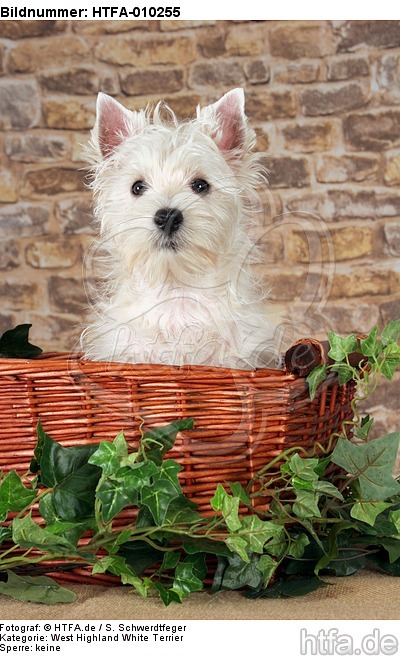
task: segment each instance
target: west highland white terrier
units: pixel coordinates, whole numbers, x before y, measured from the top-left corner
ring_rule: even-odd
[[[233,89],[212,105],[197,109],[197,118],[180,123],[169,107],[160,102],[153,110],[129,111],[112,98],[102,93],[98,96],[96,121],[87,151],[91,169],[95,216],[99,226],[99,244],[104,265],[103,281],[81,338],[81,349],[88,359],[133,363],[190,364],[236,368],[273,367],[279,362],[274,327],[266,315],[265,293],[251,276],[251,262],[254,246],[247,232],[251,219],[252,198],[259,184],[266,182],[259,158],[254,152],[255,133],[248,125],[244,109],[243,89]]]

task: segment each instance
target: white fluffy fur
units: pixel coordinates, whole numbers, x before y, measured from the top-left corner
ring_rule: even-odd
[[[110,97],[99,94],[97,116],[87,154],[91,165],[96,219],[99,227],[98,257],[104,264],[102,284],[81,337],[81,349],[89,359],[136,363],[195,364],[241,368],[276,365],[278,358],[274,341],[274,329],[265,316],[264,293],[252,279],[248,268],[254,247],[247,234],[251,209],[251,198],[260,182],[265,181],[252,148],[255,140],[244,113],[244,97],[242,89],[235,89],[214,104],[197,111],[197,118],[180,124],[170,109],[160,103],[153,111],[130,112]],[[174,248],[166,247],[164,235],[154,221],[155,212],[164,208],[177,208],[183,213],[183,222],[174,236]],[[211,187],[207,194],[195,194],[190,184],[197,178],[205,179]],[[144,180],[147,187],[142,196],[133,196],[131,189],[136,180]]]

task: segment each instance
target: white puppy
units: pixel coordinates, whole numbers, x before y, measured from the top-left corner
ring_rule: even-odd
[[[86,358],[134,363],[190,364],[245,368],[276,365],[279,359],[274,338],[275,329],[267,320],[263,292],[251,277],[249,266],[254,248],[247,231],[251,216],[251,199],[258,185],[266,180],[254,151],[255,133],[248,125],[244,110],[244,95],[242,89],[234,89],[214,104],[198,110],[196,119],[179,123],[171,109],[161,103],[152,111],[129,111],[109,96],[98,94],[97,117],[87,152],[91,166],[95,211],[100,233],[99,244],[105,266],[102,286],[93,303],[92,311],[81,337],[81,348]]]

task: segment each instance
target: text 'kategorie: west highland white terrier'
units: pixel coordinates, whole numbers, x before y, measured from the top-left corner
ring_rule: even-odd
[[[266,181],[258,156],[254,153],[255,133],[248,125],[244,109],[243,89],[233,89],[212,105],[197,109],[197,118],[180,123],[170,108],[160,102],[153,110],[129,111],[105,93],[98,96],[96,121],[87,151],[91,169],[95,216],[99,225],[99,241],[104,262],[103,282],[81,337],[81,347],[85,358],[133,363],[189,364],[238,368],[275,367],[279,360],[275,338],[275,327],[266,316],[265,294],[251,276],[250,261],[254,246],[247,232],[251,219],[251,198],[258,186]]]

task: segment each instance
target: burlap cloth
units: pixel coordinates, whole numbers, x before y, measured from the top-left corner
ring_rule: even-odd
[[[43,620],[95,619],[104,620],[148,619],[161,620],[245,620],[254,619],[258,620],[277,619],[283,620],[300,619],[316,620],[321,619],[400,619],[400,579],[366,571],[362,571],[350,577],[327,579],[332,585],[320,589],[304,597],[285,599],[273,599],[251,600],[244,598],[239,592],[227,592],[212,596],[206,592],[195,593],[181,605],[175,604],[165,608],[159,599],[144,600],[124,587],[110,588],[91,585],[81,585],[71,587],[78,594],[78,598],[73,604],[60,604],[52,606],[19,602],[0,596],[0,619]]]

